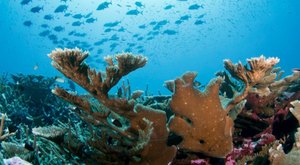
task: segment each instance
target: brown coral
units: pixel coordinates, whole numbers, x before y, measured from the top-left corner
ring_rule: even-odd
[[[138,163],[141,164],[166,164],[174,158],[176,151],[175,147],[166,145],[166,141],[168,136],[168,131],[166,127],[166,119],[165,112],[160,111],[140,105],[122,98],[109,98],[108,93],[111,88],[118,83],[121,78],[131,72],[145,65],[148,60],[142,56],[135,56],[131,54],[120,54],[113,57],[106,57],[105,60],[108,64],[105,74],[91,69],[83,61],[89,54],[78,49],[57,49],[48,56],[53,60],[52,65],[60,71],[66,76],[74,81],[88,91],[99,103],[93,102],[89,99],[68,93],[66,90],[59,88],[54,89],[53,93],[74,104],[80,109],[73,109],[81,118],[101,129],[99,137],[96,133],[89,143],[91,146],[105,154],[105,157],[97,156],[93,157],[97,162],[108,163],[104,158],[108,159],[111,164],[124,162],[124,157],[132,164]],[[123,121],[123,120],[129,122],[128,126]],[[109,143],[106,141],[113,141]]]
[[[195,152],[200,152],[213,157],[225,157],[232,149],[232,135],[233,123],[232,119],[228,116],[226,111],[222,107],[219,96],[219,86],[222,80],[221,78],[214,79],[206,88],[205,92],[201,92],[193,87],[193,82],[196,76],[196,72],[187,72],[182,77],[175,80],[175,91],[170,104],[172,109],[175,114],[169,123],[170,130],[183,137],[183,140],[178,147]]]

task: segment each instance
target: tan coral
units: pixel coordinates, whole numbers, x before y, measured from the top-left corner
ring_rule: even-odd
[[[108,57],[105,59],[108,64],[106,68],[105,76],[100,72],[90,69],[88,65],[84,63],[84,59],[88,56],[88,52],[83,52],[78,49],[57,49],[48,56],[53,60],[52,65],[60,71],[66,76],[74,81],[89,92],[98,102],[98,105],[83,97],[72,94],[61,88],[54,88],[53,93],[77,106],[74,110],[83,120],[99,128],[105,128],[101,133],[100,137],[93,137],[94,140],[88,142],[91,146],[105,154],[116,161],[122,161],[121,158],[126,156],[131,160],[129,164],[168,164],[174,157],[177,149],[173,146],[167,146],[168,129],[166,127],[166,116],[164,112],[160,111],[137,104],[133,101],[129,101],[123,98],[110,98],[108,95],[109,90],[118,83],[121,78],[131,72],[145,65],[148,59],[143,56],[136,56],[127,53],[119,54],[113,57]],[[109,121],[110,116],[122,117],[130,122],[128,128],[118,124],[119,128]],[[107,143],[107,138],[111,138],[119,144],[124,145],[114,146]],[[100,156],[96,156],[94,160],[105,163],[105,160]],[[108,128],[111,131],[105,132]],[[132,150],[127,148],[132,146]],[[141,143],[143,141],[146,143]]]
[[[221,78],[213,79],[203,93],[193,87],[193,82],[196,76],[196,72],[188,72],[181,77],[175,80],[175,91],[170,104],[172,109],[175,114],[169,124],[170,130],[183,137],[183,141],[179,145],[180,148],[186,149],[194,152],[198,152],[215,157],[225,157],[232,149],[232,135],[233,123],[232,119],[228,116],[226,111],[222,107],[219,96],[219,86],[222,80]]]

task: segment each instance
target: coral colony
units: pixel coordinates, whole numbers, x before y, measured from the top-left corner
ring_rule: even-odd
[[[121,87],[115,95],[108,93],[124,76],[146,65],[148,59],[143,56],[124,53],[106,57],[106,71],[97,71],[90,68],[84,61],[88,57],[88,53],[77,49],[56,49],[49,54],[53,66],[71,80],[86,90],[88,94],[80,95],[76,94],[73,83],[71,89],[63,88],[56,84],[55,79],[21,75],[13,76],[15,82],[8,82],[5,78],[1,78],[1,112],[8,114],[9,121],[2,115],[0,137],[2,148],[2,155],[5,164],[21,163],[26,164],[37,163],[60,164],[73,163],[121,165],[131,164],[154,165],[177,165],[190,164],[197,165],[220,164],[232,165],[239,164],[272,164],[277,165],[294,164],[300,161],[300,137],[299,133],[300,111],[300,73],[297,69],[292,74],[282,78],[283,70],[274,66],[279,62],[279,58],[267,58],[263,56],[248,59],[246,66],[240,62],[235,64],[229,60],[224,60],[225,71],[217,72],[217,78],[210,81],[203,91],[199,90],[195,84],[196,72],[187,72],[173,80],[166,81],[164,86],[172,92],[172,96],[151,96],[140,90],[131,92],[129,81]],[[9,129],[16,128],[11,131],[3,133],[5,122]],[[29,110],[37,107],[40,114],[34,114]],[[24,112],[17,112],[18,104],[23,106]],[[14,121],[23,118],[28,120],[24,123]],[[37,99],[36,95],[42,93],[46,97]],[[34,89],[30,89],[30,83],[35,83]],[[53,93],[61,98],[55,97],[50,93],[51,88]]]

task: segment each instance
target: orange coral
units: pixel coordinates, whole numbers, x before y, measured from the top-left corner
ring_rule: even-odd
[[[183,142],[178,146],[181,148],[190,150],[190,151],[203,153],[210,156],[217,157],[225,157],[232,149],[232,136],[233,123],[232,119],[228,116],[226,111],[222,107],[219,96],[219,86],[222,80],[221,78],[214,79],[206,88],[206,92],[201,92],[193,87],[193,82],[197,74],[193,72],[187,72],[182,77],[175,80],[175,91],[170,104],[175,116],[171,120],[169,124],[170,130],[183,137]]]

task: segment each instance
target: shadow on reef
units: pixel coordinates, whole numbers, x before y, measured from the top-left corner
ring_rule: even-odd
[[[126,75],[135,70],[144,66],[147,62],[147,58],[126,53],[106,57],[106,70],[97,72],[89,67],[84,61],[89,54],[78,49],[57,49],[50,53],[49,57],[53,60],[52,65],[70,79],[86,90],[89,94],[77,95],[73,86],[72,91],[59,87],[54,78],[30,75],[12,75],[11,80],[4,75],[0,82],[0,98],[1,112],[8,114],[2,116],[1,133],[1,143],[4,162],[17,161],[36,164],[125,164],[176,165],[191,164],[195,165],[218,164],[232,165],[237,164],[287,164],[298,161],[300,137],[299,132],[300,110],[299,71],[294,71],[292,75],[281,78],[282,71],[274,66],[279,62],[279,58],[265,58],[264,56],[248,59],[247,65],[234,64],[229,60],[224,61],[225,70],[217,73],[218,78],[213,79],[202,92],[195,82],[196,72],[187,72],[180,77],[165,82],[165,87],[172,92],[172,96],[149,96],[149,91],[144,91],[139,90],[131,92],[129,80],[118,89],[116,95],[108,92]],[[11,131],[2,133],[5,126]]]

